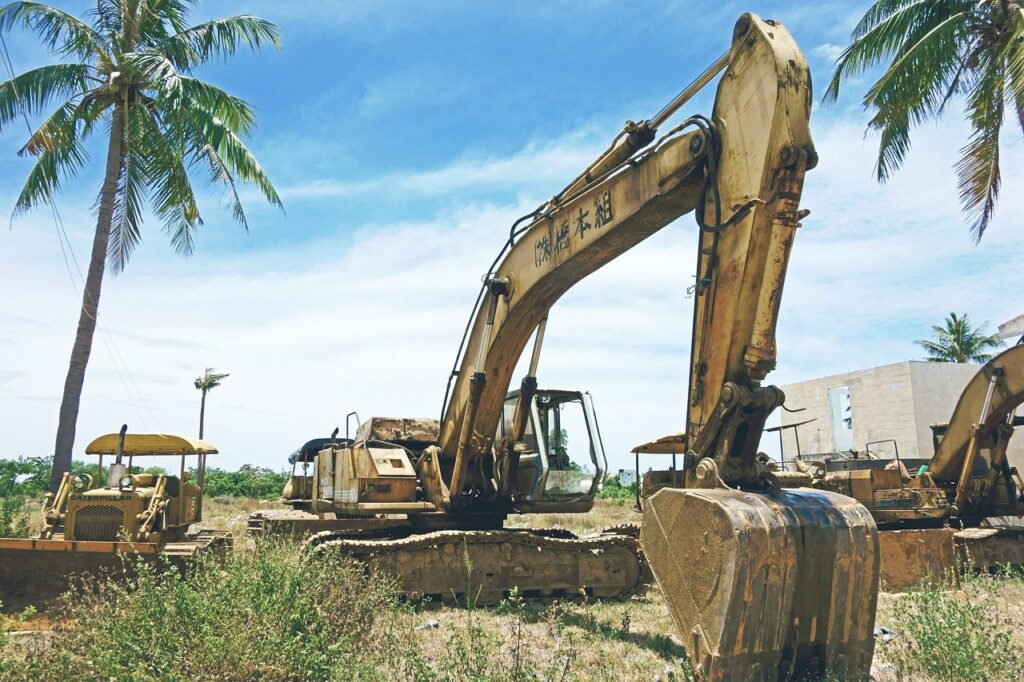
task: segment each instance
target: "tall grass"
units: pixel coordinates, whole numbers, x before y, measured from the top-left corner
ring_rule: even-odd
[[[961,577],[961,590],[943,590],[932,587],[919,587],[901,596],[896,605],[897,619],[891,627],[898,635],[880,653],[894,668],[899,680],[918,680],[922,679],[964,682],[1024,679],[1024,655],[1019,648],[1019,639],[1014,636],[1013,612],[1019,605],[1005,603],[1006,595],[1018,589],[1022,581],[1021,574],[1008,572],[1001,575],[966,575]]]
[[[444,682],[470,680],[566,680],[572,678],[573,641],[550,611],[548,655],[538,658],[524,626],[537,616],[514,596],[499,609],[509,630],[482,627],[474,603],[465,603],[458,620],[449,624],[442,643],[416,628],[427,616],[396,597],[394,583],[344,559],[326,557],[304,562],[293,545],[265,543],[253,551],[236,551],[223,560],[198,562],[183,578],[167,566],[160,574],[142,564],[136,567],[137,577],[126,583],[91,579],[63,597],[47,612],[55,631],[35,645],[16,647],[11,639],[0,633],[0,680],[65,680],[69,679],[148,680],[417,680]]]
[[[48,645],[19,659],[8,655],[0,664],[0,675],[8,679],[221,680],[341,680],[381,679],[380,670],[390,668],[398,678],[409,676],[400,645],[412,629],[407,610],[392,597],[393,591],[387,581],[342,561],[299,562],[295,548],[267,545],[258,552],[237,552],[224,559],[223,566],[213,561],[200,562],[183,578],[141,567],[130,585],[95,580],[66,595],[51,612],[57,627]]]

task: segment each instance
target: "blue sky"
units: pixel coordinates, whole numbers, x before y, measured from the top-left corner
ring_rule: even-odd
[[[339,424],[347,412],[433,417],[479,280],[512,220],[557,191],[603,148],[626,119],[648,118],[726,48],[735,18],[748,10],[783,21],[806,53],[819,94],[830,76],[832,61],[868,2],[703,2],[289,2],[201,3],[195,19],[246,11],[274,20],[284,32],[283,53],[244,54],[199,74],[254,104],[261,124],[250,144],[283,195],[286,213],[264,205],[249,191],[250,234],[232,224],[215,191],[202,203],[206,221],[193,258],[175,257],[156,223],[147,224],[143,244],[122,276],[107,278],[101,311],[110,339],[97,338],[85,388],[76,452],[92,437],[128,421],[133,429],[192,433],[199,401],[190,381],[207,365],[233,374],[210,397],[208,431],[230,467],[246,462],[279,467],[294,446]],[[812,211],[795,246],[779,326],[779,370],[769,379],[781,383],[921,356],[913,342],[952,309],[995,325],[1024,311],[1019,222],[1023,176],[1019,130],[1005,134],[1004,194],[989,236],[975,247],[958,212],[952,166],[967,132],[952,110],[948,122],[921,127],[907,169],[883,188],[872,180],[872,145],[857,98],[866,83],[853,83],[837,105],[816,108],[811,125],[822,164],[808,176],[803,204]],[[595,394],[609,455],[622,467],[632,444],[682,427],[691,304],[686,298],[697,236],[687,216],[579,285],[554,309],[541,374],[541,384],[587,388]],[[0,234],[0,390],[0,456],[47,454],[50,449],[79,300],[67,272],[48,211],[36,211]],[[88,258],[98,172],[94,161],[57,201],[79,262]],[[29,164],[15,155],[25,131],[20,127],[0,133],[0,207],[11,207]],[[26,33],[7,35],[12,61],[19,72],[49,59]],[[710,113],[710,89],[685,111]],[[91,2],[60,2],[61,7],[82,14]]]

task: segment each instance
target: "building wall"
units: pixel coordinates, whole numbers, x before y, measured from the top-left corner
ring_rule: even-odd
[[[930,425],[940,423],[948,423],[961,393],[978,371],[979,365],[963,363],[936,363],[920,362],[910,362],[913,391],[913,407],[922,457],[929,457],[934,450]],[[1024,434],[1015,439],[1024,443]]]
[[[834,436],[829,395],[830,390],[845,387],[849,388],[853,448],[862,451],[867,443],[891,438],[897,440],[901,456],[917,457],[917,431],[913,420],[910,363],[902,362],[889,365],[811,380],[783,386],[786,397],[786,407],[792,409],[807,408],[803,411],[794,413],[782,411],[783,426],[814,419],[799,427],[800,448],[803,453],[824,453],[839,450]],[[796,454],[796,441],[792,430],[784,430],[783,435],[783,447],[787,458]],[[879,448],[892,451],[891,445],[873,445],[872,450]]]
[[[930,458],[934,452],[930,425],[948,421],[964,388],[979,369],[978,365],[916,361],[896,363],[782,386],[786,396],[786,408],[807,408],[798,413],[782,412],[782,426],[812,419],[816,420],[799,427],[800,450],[804,454],[833,452],[838,449],[833,436],[829,390],[845,386],[849,388],[854,450],[863,451],[868,442],[896,439],[901,458]],[[1024,470],[1024,433],[1017,433],[1011,440],[1008,452],[1011,465]],[[783,431],[784,454],[787,459],[797,454],[796,441],[791,428]],[[871,445],[871,450],[893,454],[891,444]]]

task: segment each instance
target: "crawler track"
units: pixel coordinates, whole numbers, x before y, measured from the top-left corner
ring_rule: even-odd
[[[533,601],[581,598],[624,600],[636,593],[644,583],[641,556],[636,538],[623,535],[599,535],[580,538],[561,532],[504,529],[485,531],[439,531],[400,538],[380,538],[381,531],[369,531],[368,535],[343,532],[324,532],[311,537],[304,546],[310,558],[324,558],[334,555],[351,557],[398,577],[401,593],[417,599],[446,603],[464,603],[469,600],[481,605],[496,603],[514,591],[522,598]]]

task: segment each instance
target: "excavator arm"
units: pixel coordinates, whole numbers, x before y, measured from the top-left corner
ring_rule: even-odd
[[[668,132],[647,151],[641,149],[656,136],[656,127],[686,100],[682,95],[650,122],[630,123],[609,150],[565,190],[536,212],[528,226],[512,232],[506,252],[488,275],[441,425],[439,453],[449,494],[457,499],[467,484],[486,485],[485,481],[471,481],[472,460],[488,455],[512,373],[529,340],[556,301],[576,283],[681,216],[696,211],[701,231],[701,255],[696,287],[689,433],[703,445],[697,451],[716,458],[727,481],[753,482],[757,476],[754,457],[764,417],[781,401],[781,393],[756,384],[775,364],[774,331],[789,252],[800,215],[798,206],[804,173],[816,160],[808,128],[812,92],[806,62],[783,27],[746,14],[738,23],[732,49],[683,94],[691,94],[725,66],[711,120],[695,116]]]
[[[775,329],[790,249],[802,215],[799,204],[804,174],[817,161],[808,129],[812,90],[806,61],[783,25],[746,13],[737,22],[729,51],[652,120],[628,124],[607,151],[558,195],[512,228],[507,245],[487,275],[442,415],[438,445],[423,452],[418,471],[427,495],[441,510],[465,512],[495,501],[508,503],[526,406],[535,386],[536,354],[521,389],[510,439],[492,443],[512,374],[532,334],[541,339],[548,310],[577,282],[686,213],[694,212],[700,229],[699,269],[694,287],[695,307],[686,436],[685,489],[661,489],[646,505],[641,536],[644,550],[686,644],[688,656],[706,679],[780,679],[829,672],[842,678],[867,679],[873,648],[872,632],[878,581],[878,540],[869,512],[851,499],[827,491],[779,490],[778,482],[755,455],[766,416],[784,400],[781,390],[759,383],[775,365]],[[658,137],[658,127],[723,67],[712,118],[692,117]]]
[[[965,517],[984,515],[994,510],[987,508],[997,480],[1001,477],[1011,490],[1006,500],[1016,512],[1016,498],[1006,457],[1006,447],[1013,430],[1012,418],[1016,410],[1024,401],[1024,344],[1018,344],[1002,352],[987,362],[969,382],[960,397],[936,451],[928,466],[928,476],[939,485],[954,489],[951,501],[955,506],[954,515]],[[986,461],[987,472],[979,477],[975,472],[975,465],[983,448],[991,449],[991,461]],[[977,482],[983,478],[986,484],[979,489]]]

